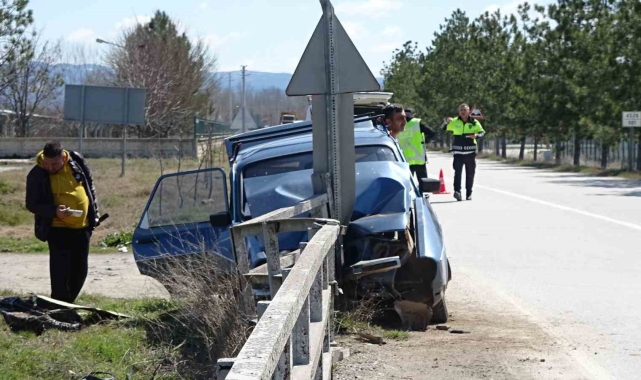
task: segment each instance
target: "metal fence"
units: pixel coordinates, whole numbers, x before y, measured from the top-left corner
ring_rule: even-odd
[[[194,117],[194,138],[201,138],[209,136],[215,136],[213,137],[224,136],[229,136],[233,135],[238,132],[230,129],[231,124],[222,122]]]
[[[634,170],[641,170],[638,164],[639,158],[639,143],[637,140],[630,145],[629,140],[622,139],[619,143],[615,144],[608,149],[608,154],[607,163],[609,168],[618,169],[629,168],[630,159],[632,161]],[[599,166],[602,158],[603,142],[596,140],[582,140],[580,147],[580,156],[581,164],[589,166]],[[549,144],[538,144],[537,151],[538,149],[537,161],[555,161],[557,147],[555,143]],[[569,163],[573,162],[574,152],[574,140],[564,141],[559,144],[559,149],[562,162]],[[497,143],[499,146],[498,151],[502,151],[501,140],[487,137],[483,139],[483,151],[489,153],[497,151]],[[520,144],[511,142],[506,143],[506,157],[519,157],[520,149]],[[534,155],[534,143],[531,139],[527,139],[525,147],[525,158],[533,159]]]
[[[231,231],[238,268],[247,277],[266,275],[272,301],[259,301],[257,305],[258,323],[235,359],[219,359],[216,372],[218,380],[279,379],[330,379],[333,356],[330,344],[333,340],[333,297],[338,288],[335,279],[335,253],[338,240],[344,231],[339,222],[328,218],[332,196],[321,194],[292,207],[280,209],[233,227]],[[263,235],[265,243],[266,268],[259,267],[249,272],[245,237]],[[308,243],[301,243],[300,249],[283,256],[279,250],[278,233],[308,231]],[[312,218],[296,218],[307,211],[311,213]],[[287,268],[286,262],[293,262],[293,267]]]

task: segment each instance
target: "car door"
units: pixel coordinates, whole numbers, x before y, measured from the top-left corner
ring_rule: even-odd
[[[430,259],[435,262],[437,270],[432,284],[432,288],[436,295],[440,295],[440,292],[446,287],[450,277],[449,270],[448,260],[444,243],[441,226],[433,209],[428,199],[423,196],[417,196],[414,204],[415,214],[415,222],[417,239],[416,244],[418,257],[424,259]]]
[[[150,196],[133,236],[133,248],[135,260],[139,262],[159,258],[166,255],[175,256],[208,252],[215,253],[233,261],[229,231],[230,218],[226,174],[221,168],[204,169],[167,174],[159,178]]]

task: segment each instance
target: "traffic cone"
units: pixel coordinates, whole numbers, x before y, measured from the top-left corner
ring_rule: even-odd
[[[440,186],[439,191],[434,194],[449,194],[449,192],[447,192],[444,179],[443,171],[441,168],[439,176]]]

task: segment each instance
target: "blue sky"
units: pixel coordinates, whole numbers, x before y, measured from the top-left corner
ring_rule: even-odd
[[[103,52],[110,47],[94,43],[96,38],[115,39],[124,27],[148,20],[156,9],[163,10],[180,23],[191,37],[204,39],[217,58],[219,71],[238,70],[242,64],[248,65],[248,70],[292,73],[322,13],[319,0],[63,0],[30,0],[30,7],[34,12],[36,29],[42,29],[44,38],[53,40],[62,39],[70,45],[83,44],[96,53]],[[457,8],[464,9],[469,16],[475,17],[488,10],[500,9],[504,12],[516,12],[517,5],[525,0],[462,0],[449,2],[430,0],[333,0],[337,15],[374,74],[379,75],[384,61],[389,61],[393,50],[408,40],[417,41],[421,48],[429,45],[440,24]],[[539,5],[551,0],[538,0]]]

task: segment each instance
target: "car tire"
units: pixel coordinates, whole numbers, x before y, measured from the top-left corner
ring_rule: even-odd
[[[433,314],[431,322],[435,324],[439,324],[446,323],[448,320],[449,315],[447,307],[444,293],[442,299],[438,304],[433,307]]]

